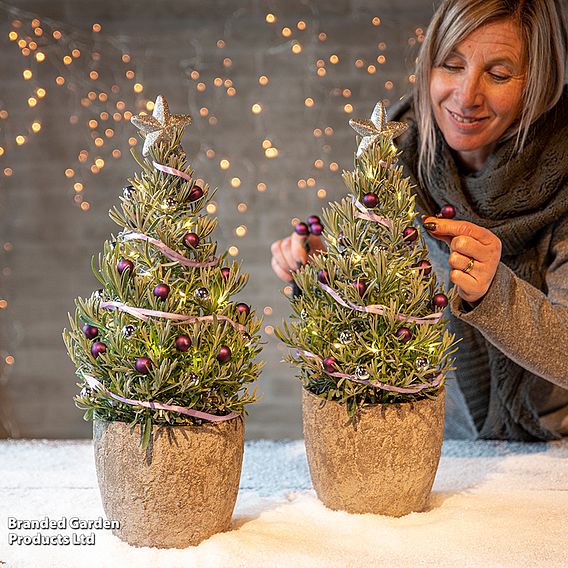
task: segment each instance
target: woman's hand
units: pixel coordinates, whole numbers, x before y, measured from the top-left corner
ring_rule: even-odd
[[[275,241],[271,246],[271,250],[272,256],[271,265],[274,271],[279,278],[287,282],[292,281],[292,273],[311,260],[312,256],[326,249],[321,238],[315,235],[301,236],[294,232],[293,234],[281,240]]]
[[[423,222],[430,235],[445,242],[450,248],[449,264],[451,269],[450,276],[451,281],[457,286],[458,293],[463,300],[472,303],[482,298],[488,290],[492,282],[501,258],[502,245],[500,239],[489,230],[467,221],[454,220],[432,217],[422,217]],[[435,225],[435,229],[430,230],[427,225],[431,223]]]

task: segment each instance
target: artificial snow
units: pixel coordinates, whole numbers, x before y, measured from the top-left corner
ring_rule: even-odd
[[[303,441],[282,442],[262,441],[246,443],[241,488],[230,530],[184,550],[133,548],[104,529],[95,531],[95,545],[8,545],[8,535],[90,534],[90,530],[8,530],[8,516],[19,520],[72,518],[91,519],[105,518],[97,486],[92,443],[71,441],[0,441],[0,568],[131,567],[264,567],[416,567],[568,567],[568,440],[543,444],[446,441],[428,510],[398,518],[369,515],[353,515],[324,508],[311,488]]]

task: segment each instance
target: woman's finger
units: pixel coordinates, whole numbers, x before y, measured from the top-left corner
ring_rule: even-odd
[[[285,270],[280,266],[275,257],[272,257],[271,261],[271,265],[273,270],[277,276],[277,277],[286,282],[292,281],[292,277],[289,270]]]

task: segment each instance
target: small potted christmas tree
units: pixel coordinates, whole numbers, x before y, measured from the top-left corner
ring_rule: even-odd
[[[86,299],[77,298],[75,317],[69,317],[70,329],[62,332],[67,350],[77,369],[81,390],[75,401],[85,412],[85,420],[94,420],[94,444],[97,472],[104,508],[109,519],[120,521],[120,528],[113,532],[135,546],[184,547],[197,543],[228,527],[237,497],[244,444],[243,416],[245,405],[255,402],[255,392],[248,389],[259,374],[259,333],[261,322],[246,303],[232,300],[248,281],[237,262],[227,263],[227,253],[217,256],[217,243],[210,238],[217,222],[204,211],[213,194],[206,184],[198,185],[179,141],[190,116],[170,114],[166,100],[159,95],[152,114],[133,117],[132,122],[146,133],[142,158],[133,153],[141,168],[124,189],[120,208],[114,207],[108,214],[123,230],[106,242],[94,272],[103,287]]]
[[[342,174],[351,195],[339,202],[330,203],[323,213],[323,236],[327,248],[292,276],[299,292],[291,300],[294,315],[277,330],[277,336],[294,350],[287,359],[299,369],[303,388],[304,435],[311,477],[318,496],[326,506],[354,513],[373,513],[399,516],[425,508],[439,462],[443,432],[445,374],[452,369],[450,355],[455,352],[454,336],[446,330],[442,311],[450,300],[433,273],[424,241],[414,222],[416,214],[410,183],[397,163],[397,149],[391,141],[407,127],[401,123],[387,122],[382,102],[377,103],[370,120],[350,120],[351,126],[362,135],[353,170]],[[322,233],[320,218],[314,216],[295,228],[302,235]]]

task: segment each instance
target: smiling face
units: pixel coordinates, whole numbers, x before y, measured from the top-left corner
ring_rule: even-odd
[[[436,122],[449,146],[453,149],[461,165],[471,172],[480,169],[500,138],[518,117],[521,108],[523,88],[525,81],[522,42],[518,27],[511,21],[505,20],[484,25],[473,32],[457,45],[440,66],[432,68],[430,84],[430,97]]]

